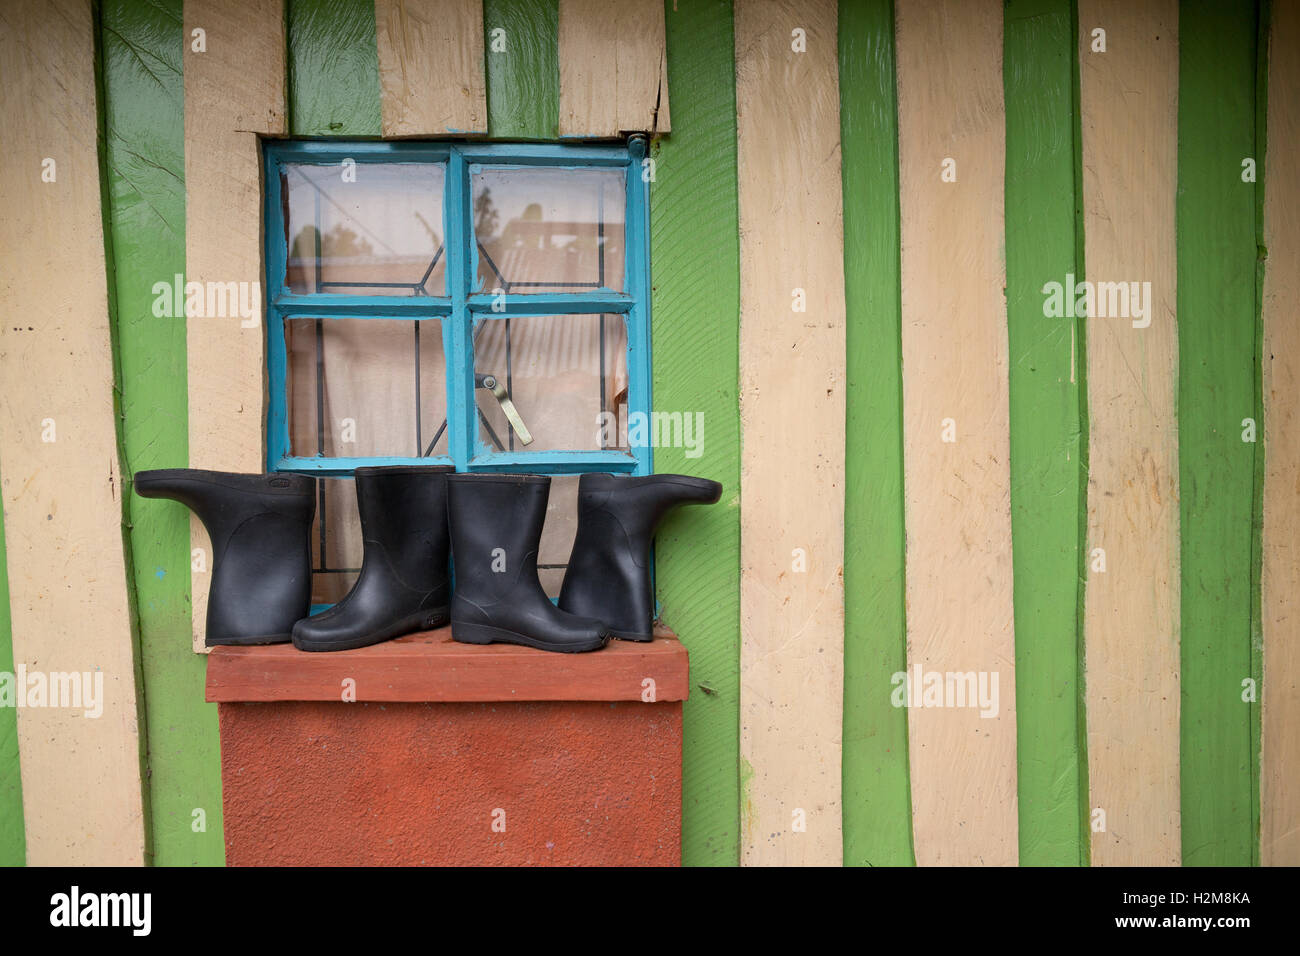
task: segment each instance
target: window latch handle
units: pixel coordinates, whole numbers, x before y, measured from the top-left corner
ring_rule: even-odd
[[[511,426],[523,445],[529,445],[534,440],[522,419],[505,386],[495,375],[489,374],[475,375],[475,384],[477,388],[482,388],[491,392]]]

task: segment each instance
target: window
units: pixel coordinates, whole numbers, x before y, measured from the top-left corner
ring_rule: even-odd
[[[321,479],[314,537],[314,605],[333,603],[350,589],[360,565],[361,545],[350,473],[359,465],[452,464],[459,471],[520,471],[553,474],[552,501],[540,554],[543,585],[557,595],[574,532],[577,474],[587,471],[651,473],[650,448],[628,445],[627,416],[649,411],[648,187],[640,173],[645,141],[636,138],[625,146],[449,145],[402,142],[266,143],[268,469],[312,474]]]

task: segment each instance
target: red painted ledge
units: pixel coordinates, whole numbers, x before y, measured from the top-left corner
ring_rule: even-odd
[[[348,689],[356,702],[649,701],[683,701],[689,696],[688,651],[667,628],[656,628],[655,639],[647,644],[614,640],[604,650],[579,654],[563,654],[504,644],[464,645],[451,640],[450,628],[445,627],[354,651],[304,653],[287,644],[252,647],[216,646],[208,656],[206,698],[208,702],[341,701]]]

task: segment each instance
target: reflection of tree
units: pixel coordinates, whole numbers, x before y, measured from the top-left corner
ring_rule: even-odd
[[[373,246],[354,231],[338,223],[327,233],[322,236],[320,242],[320,255],[322,260],[331,259],[347,259],[368,257],[373,255]],[[291,258],[302,260],[311,260],[316,258],[317,229],[313,224],[302,228],[294,239],[291,252]]]
[[[490,189],[485,188],[474,200],[474,229],[475,235],[480,242],[487,242],[495,238],[499,217],[498,211],[492,201]]]

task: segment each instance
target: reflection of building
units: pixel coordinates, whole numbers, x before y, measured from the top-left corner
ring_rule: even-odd
[[[623,224],[619,222],[602,225],[593,222],[557,221],[528,218],[528,213],[541,208],[533,205],[525,213],[525,217],[508,221],[500,236],[479,239],[482,246],[478,275],[485,291],[500,286],[509,291],[524,291],[530,287],[543,291],[563,291],[621,285],[623,248]],[[503,276],[509,285],[501,285]]]

